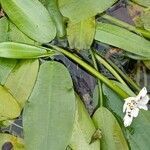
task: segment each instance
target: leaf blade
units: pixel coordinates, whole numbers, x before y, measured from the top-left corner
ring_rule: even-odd
[[[26,105],[25,110],[23,114],[23,120],[25,140],[26,145],[27,149],[31,150],[52,149],[58,150],[65,149],[69,143],[73,127],[75,108],[75,99],[72,82],[69,74],[66,68],[62,64],[54,62],[48,62],[43,64],[42,64],[40,69],[38,78],[35,86],[31,95],[29,99],[29,103]]]

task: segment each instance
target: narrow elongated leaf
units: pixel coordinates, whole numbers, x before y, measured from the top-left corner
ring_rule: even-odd
[[[123,134],[121,129],[117,121],[113,115],[112,115],[110,111],[103,107],[102,107],[98,109],[97,110],[93,116],[93,120],[96,126],[102,131],[101,146],[103,150],[110,150],[108,149],[115,150],[120,149],[127,150],[129,149]]]
[[[19,104],[21,104],[20,105],[22,109],[24,105],[30,95],[35,83],[38,72],[39,65],[39,61],[37,60],[21,60],[21,61],[17,63],[17,64],[8,77],[4,86],[6,87],[9,92],[13,95]]]
[[[75,113],[75,98],[71,78],[66,68],[62,64],[55,62],[48,62],[41,65],[37,81],[34,88],[32,93],[29,99],[29,103],[26,105],[25,110],[23,114],[23,119],[24,133],[26,148],[29,150],[42,150],[40,149],[49,150],[61,150],[66,148],[69,143],[71,136],[73,128],[74,119]]]
[[[132,0],[133,2],[137,2],[136,3],[146,7],[150,7],[150,1],[148,0]]]
[[[10,149],[10,148],[8,148],[8,144],[11,148],[12,149],[17,150],[25,150],[24,144],[22,139],[18,137],[12,136],[14,135],[6,134],[2,134],[1,132],[0,137],[0,148],[3,150],[5,146],[5,150],[6,149]],[[6,147],[7,144],[7,148]]]
[[[19,116],[21,111],[20,107],[14,98],[4,87],[0,86],[0,121],[2,121],[8,119],[13,119]]]
[[[74,48],[78,50],[89,49],[93,41],[94,36],[95,32],[95,18],[93,17],[91,18],[90,18],[86,20],[80,21],[80,22],[75,24],[70,22],[68,25],[67,32],[68,39],[70,47],[73,49],[74,49]]]
[[[65,36],[66,33],[65,26],[62,14],[61,14],[59,9],[58,6],[58,0],[45,0],[46,2],[46,6],[49,12],[51,17],[55,24],[57,31],[57,35],[58,37],[62,37]]]
[[[96,131],[96,129],[85,107],[78,96],[76,96],[77,104],[76,115],[75,119],[73,132],[72,134],[72,138],[71,138],[69,146],[74,150],[99,150],[100,148],[100,142],[98,138],[97,141],[96,141],[90,144],[91,140],[92,142],[92,137]]]
[[[6,17],[2,17],[1,19],[0,17],[0,42],[8,41],[7,40],[8,36],[7,38],[8,25],[8,21]]]
[[[1,3],[2,7],[8,16],[15,25],[24,33],[34,40],[42,43],[46,43],[50,41],[54,38],[56,34],[56,30],[54,25],[45,7],[37,0],[29,0],[23,1],[25,0],[1,0]]]
[[[0,43],[0,57],[8,58],[25,59],[37,58],[42,57],[54,55],[56,53],[52,50],[48,50],[50,51],[45,50],[45,48],[32,46],[24,44],[17,43],[11,42],[4,42]]]
[[[150,133],[150,111],[148,111],[140,110],[140,112],[137,118],[134,119],[130,127],[126,129],[126,137],[128,140],[131,150],[149,150],[149,145],[150,139],[149,141]],[[110,107],[113,111],[116,114],[123,120],[124,115],[122,111],[123,105],[123,100],[117,95],[111,89],[106,86],[104,87],[103,85],[103,91],[106,96],[107,96],[108,100],[107,100]]]
[[[13,59],[8,59],[0,58],[0,84],[3,85],[5,83],[8,76],[15,66],[17,61],[15,59],[11,60]]]
[[[147,40],[127,30],[117,26],[105,23],[99,23],[97,26],[95,38],[97,40],[104,43],[109,44],[113,46],[118,47],[134,54],[136,54],[145,57],[150,58],[150,42]]]
[[[94,16],[98,13],[102,13],[104,11],[116,2],[118,0],[59,0],[59,5],[61,12],[64,16],[69,18],[73,23],[76,23],[89,18]]]

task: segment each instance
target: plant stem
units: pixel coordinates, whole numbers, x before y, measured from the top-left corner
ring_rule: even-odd
[[[47,47],[52,48],[59,52],[60,52],[77,63],[92,74],[94,76],[101,80],[103,82],[114,91],[122,97],[125,98],[129,97],[129,96],[124,90],[119,87],[106,77],[100,73],[94,68],[85,62],[77,56],[74,55],[70,52],[64,49],[58,47],[51,44],[46,44],[46,46],[49,46]]]
[[[130,84],[135,90],[137,90],[138,93],[140,90],[139,86],[129,77],[118,68],[112,61],[108,60],[106,61],[100,54],[96,53],[95,52],[95,56],[98,61],[98,57],[99,58],[102,58],[100,59],[99,59],[100,63],[102,59],[108,64],[111,66],[114,71],[118,74],[120,74],[123,79],[124,77],[124,80]],[[119,81],[121,81],[117,78],[119,77],[116,77]],[[111,73],[113,74],[112,71]],[[119,75],[118,76],[121,77]]]
[[[98,78],[98,83],[99,97],[99,106],[101,106],[102,108],[103,104],[103,97],[102,88],[102,84],[100,80]],[[98,71],[98,68],[96,60],[92,50],[90,49],[89,51],[91,55],[93,62],[93,64],[96,70]]]
[[[106,14],[105,14],[101,17],[108,20],[113,23],[117,25],[125,28],[136,33],[141,34],[146,38],[150,39],[150,32],[146,30],[138,28],[136,28],[136,27],[129,24],[118,19]]]
[[[126,85],[126,84],[122,78],[120,76],[108,62],[99,55],[96,53],[94,53],[96,59],[108,69],[114,76],[114,78],[115,76],[117,80],[121,82],[121,83]]]

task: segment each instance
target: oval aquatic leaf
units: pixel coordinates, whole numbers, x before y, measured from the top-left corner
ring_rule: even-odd
[[[21,0],[1,0],[1,3],[2,7],[8,16],[11,21],[24,33],[32,39],[41,43],[46,43],[54,39],[54,38],[56,34],[56,29],[45,7],[37,0],[25,0],[27,1]]]
[[[0,17],[0,42],[8,41],[7,40],[8,36],[7,38],[8,26],[8,21],[6,17],[2,17],[1,19]]]
[[[101,148],[104,150],[115,150],[120,149],[127,150],[129,149],[126,141],[123,134],[121,129],[117,121],[111,112],[107,109],[103,107],[99,107],[101,108],[98,108],[96,112],[95,112],[93,116],[93,120],[96,126],[96,127],[100,129],[102,133],[101,144]]]
[[[72,23],[76,23],[94,16],[98,13],[101,13],[107,9],[117,1],[118,0],[58,0],[59,4],[60,10],[63,15],[64,16],[69,18]]]
[[[10,149],[11,146],[11,149],[18,150],[25,150],[24,144],[22,139],[18,137],[12,136],[14,135],[6,134],[1,133],[0,136],[0,149],[4,150],[7,149],[7,150]]]
[[[4,86],[6,87],[9,92],[13,95],[19,104],[21,104],[20,105],[22,109],[24,105],[31,93],[35,83],[37,77],[39,65],[39,61],[37,60],[20,60],[15,67],[11,72],[8,77]]]
[[[5,84],[3,83],[5,83],[8,76],[15,66],[17,62],[15,59],[10,59],[0,58],[0,84],[3,85]]]
[[[65,36],[66,32],[65,27],[64,19],[61,13],[60,12],[59,8],[58,7],[58,0],[45,0],[46,2],[45,1],[46,5],[45,3],[47,9],[48,9],[50,15],[55,24],[57,31],[57,35],[58,37],[62,37]]]
[[[17,118],[20,114],[21,110],[19,105],[12,95],[7,91],[4,87],[0,86],[0,121],[3,121],[4,120]]]
[[[38,78],[32,93],[25,108],[23,115],[24,136],[25,140],[26,148],[29,150],[42,150],[40,149],[49,150],[62,150],[66,148],[69,143],[71,136],[73,128],[74,119],[75,113],[75,98],[72,81],[70,76],[66,68],[61,64],[57,62],[47,62],[42,64],[40,68]]]
[[[68,23],[67,34],[68,39],[70,47],[73,49],[81,50],[88,49],[89,49],[93,41],[94,36],[95,32],[95,18],[93,17],[91,18],[90,18],[86,20],[80,21],[79,23],[75,23],[75,24],[71,22]]]
[[[56,53],[52,50],[45,50],[46,48],[32,46],[24,44],[17,43],[11,42],[4,42],[0,43],[0,57],[7,58],[25,59],[37,58],[42,57],[54,55]]]
[[[89,150],[99,150],[100,148],[100,143],[99,139],[98,139],[92,143],[92,137],[96,131],[96,129],[86,109],[82,102],[78,96],[76,96],[77,106],[76,110],[76,114],[75,118],[74,127],[71,140],[69,146],[74,150],[84,150],[82,149]]]
[[[145,57],[150,58],[150,42],[147,40],[125,29],[117,26],[105,23],[98,23],[95,36],[95,39],[101,42],[112,45],[113,46],[120,48],[124,50],[132,53],[138,55]]]

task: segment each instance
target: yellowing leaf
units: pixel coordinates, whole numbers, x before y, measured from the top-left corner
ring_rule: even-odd
[[[95,18],[93,17],[94,18],[90,18],[86,20],[80,21],[80,22],[75,24],[71,22],[69,22],[67,30],[67,34],[70,47],[73,49],[74,49],[74,48],[78,50],[89,49],[93,41],[94,36],[95,32]]]
[[[37,60],[21,60],[21,61],[17,63],[17,64],[8,77],[4,86],[6,87],[9,92],[13,95],[19,104],[21,104],[20,105],[22,109],[24,105],[31,93],[35,83],[38,72],[39,65],[39,61]]]
[[[16,100],[14,98],[4,87],[0,86],[0,121],[1,121],[9,119],[13,119],[19,116],[21,111],[20,107]]]
[[[74,23],[81,22],[79,21],[85,20],[96,15],[97,13],[101,13],[107,9],[117,1],[118,0],[58,0],[59,4],[60,10],[63,15],[63,16],[67,17]]]

